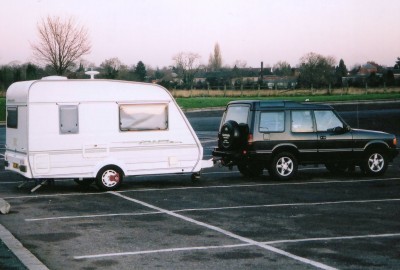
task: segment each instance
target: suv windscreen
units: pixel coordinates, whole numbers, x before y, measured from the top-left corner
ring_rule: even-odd
[[[243,123],[248,123],[248,117],[250,108],[249,106],[245,106],[241,105],[243,106],[229,106],[226,112],[225,111],[225,116],[224,123],[225,123],[230,120],[236,121],[238,124]]]
[[[335,114],[333,111],[325,110],[321,111],[314,111],[317,127],[317,131],[326,131],[330,129],[332,129],[336,127],[343,127],[343,123],[341,121]]]

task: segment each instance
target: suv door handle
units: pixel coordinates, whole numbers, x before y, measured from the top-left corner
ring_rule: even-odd
[[[322,140],[326,140],[326,136],[320,136],[321,141]]]

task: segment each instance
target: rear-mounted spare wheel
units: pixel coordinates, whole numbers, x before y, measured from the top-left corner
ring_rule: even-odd
[[[219,135],[219,147],[226,150],[234,150],[240,148],[246,140],[249,129],[248,125],[243,123],[239,124],[236,121],[230,120],[228,121],[222,125]]]

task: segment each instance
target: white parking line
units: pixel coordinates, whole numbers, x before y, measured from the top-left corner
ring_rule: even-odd
[[[133,189],[129,190],[119,191],[120,193],[133,192],[140,192],[159,191],[180,190],[203,189],[233,188],[253,187],[272,186],[281,186],[304,185],[324,184],[341,183],[339,184],[353,183],[376,182],[385,181],[400,180],[400,178],[384,178],[382,179],[373,179],[351,180],[341,180],[321,181],[299,182],[274,183],[256,184],[229,185],[204,186],[202,187],[188,187],[166,188],[161,188],[139,189]],[[220,172],[214,172],[217,173],[222,173]],[[233,172],[236,173],[238,172]]]
[[[264,242],[266,244],[271,244],[290,243],[311,242],[316,241],[324,241],[345,240],[361,239],[374,238],[379,238],[396,237],[400,237],[400,233],[392,233],[390,234],[374,234],[368,235],[350,236],[330,237],[316,238],[300,239],[284,240],[280,240]]]
[[[396,180],[400,180],[400,178],[385,178],[381,179],[372,179],[350,180],[337,180],[325,181],[303,182],[298,182],[276,183],[254,184],[232,185],[219,185],[213,186],[191,187],[162,188],[158,188],[136,189],[134,188],[129,190],[119,191],[119,193],[134,192],[145,192],[160,191],[183,190],[210,189],[227,188],[238,188],[251,187],[274,186],[279,186],[302,185],[327,184],[338,183],[342,184],[353,183],[376,182],[380,182]],[[3,197],[3,199],[15,199],[32,198],[51,197],[74,196],[99,195],[106,193],[95,193],[60,193],[56,194],[36,195],[11,196],[7,197]]]
[[[187,251],[206,250],[215,249],[234,248],[239,247],[252,246],[252,244],[251,244],[246,243],[246,244],[227,245],[215,246],[207,246],[191,247],[175,248],[165,249],[153,250],[149,250],[133,252],[110,253],[100,254],[90,255],[74,256],[74,259],[90,259],[97,258],[110,257],[121,256],[150,254],[159,253],[172,252]]]
[[[157,214],[161,214],[163,212],[156,211],[152,211],[154,212],[131,213],[127,213],[109,214],[98,214],[94,215],[68,216],[51,217],[45,218],[29,218],[24,220],[28,222],[39,221],[45,221],[56,220],[75,219],[95,218],[107,217],[124,216],[140,216]]]
[[[261,243],[256,241],[249,238],[243,237],[223,229],[216,226],[211,225],[204,222],[198,221],[192,218],[187,217],[159,207],[155,206],[139,200],[128,197],[116,192],[109,192],[109,193],[122,198],[129,201],[136,203],[166,214],[186,221],[206,228],[220,233],[232,238],[239,240],[244,243],[254,245],[259,247],[270,251],[287,257],[301,262],[307,264],[323,269],[336,269],[329,266],[316,261],[311,260],[303,257],[298,256],[272,246]]]
[[[304,206],[332,205],[341,204],[360,204],[365,203],[388,202],[395,202],[400,201],[400,198],[395,199],[381,199],[371,200],[337,201],[325,202],[303,203],[298,203],[276,204],[254,205],[235,206],[223,207],[197,208],[191,208],[175,210],[170,210],[170,212],[178,213],[183,212],[206,211],[214,211],[233,210],[238,209],[261,208],[283,207]],[[125,216],[136,216],[157,214],[161,214],[164,212],[156,211],[154,212],[132,213],[120,213],[106,214],[86,215],[76,216],[78,215],[70,216],[49,217],[39,218],[28,218],[24,220],[28,222],[39,221],[59,220],[63,219],[96,218],[106,217]]]
[[[260,205],[238,206],[225,207],[205,208],[198,208],[186,209],[176,210],[173,212],[182,212],[203,211],[227,210],[235,209],[258,208],[284,207],[303,206],[311,206],[324,205],[347,204],[355,204],[368,203],[385,202],[389,202],[400,201],[400,197],[399,199],[394,198],[396,199],[385,199],[369,200],[339,201],[322,202],[304,203],[296,203],[278,204]]]
[[[149,250],[130,252],[110,253],[91,255],[74,256],[74,259],[89,259],[105,257],[126,256],[140,255],[149,254],[159,253],[174,252],[193,251],[200,250],[223,249],[228,249],[241,247],[252,246],[254,245],[248,243],[239,244],[214,246],[185,247],[164,249],[154,250]],[[391,234],[379,234],[369,235],[349,236],[331,237],[317,238],[299,239],[285,240],[281,240],[262,242],[264,244],[270,244],[293,243],[308,242],[317,241],[315,242],[322,241],[349,240],[357,239],[380,238],[400,237],[400,233],[395,233]]]
[[[208,140],[201,140],[201,143],[207,143],[216,142],[219,140],[217,139],[210,139]]]

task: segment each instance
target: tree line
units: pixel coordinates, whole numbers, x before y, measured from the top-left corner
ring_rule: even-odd
[[[150,82],[158,83],[170,89],[181,89],[240,88],[277,88],[278,86],[288,88],[300,88],[363,87],[367,85],[372,87],[381,86],[400,86],[400,78],[396,79],[395,74],[400,73],[400,58],[396,59],[394,67],[386,68],[372,61],[367,62],[366,68],[360,65],[348,70],[342,58],[336,66],[336,58],[311,52],[301,57],[298,65],[293,67],[285,61],[280,61],[271,67],[264,68],[262,65],[258,68],[247,67],[246,62],[237,60],[232,67],[224,65],[221,50],[217,42],[207,64],[202,64],[200,55],[193,52],[180,52],[172,57],[173,63],[170,67],[152,68],[141,61],[130,67],[117,58],[106,59],[98,66],[83,60],[83,56],[89,54],[92,46],[86,28],[77,24],[74,20],[48,16],[37,24],[39,42],[32,45],[33,53],[38,64],[31,63],[19,64],[12,64],[0,66],[0,91],[4,91],[13,82],[25,80],[33,80],[52,75],[59,75],[76,79],[89,77],[83,73],[91,68],[100,72],[97,78]]]
[[[173,66],[154,69],[140,61],[135,65],[129,66],[123,63],[117,58],[106,59],[98,66],[82,61],[66,70],[62,75],[66,76],[71,79],[86,79],[90,77],[84,72],[91,69],[100,71],[96,78],[158,83],[169,89],[240,89],[275,88],[277,82],[288,81],[296,83],[290,86],[286,84],[285,88],[317,88],[364,87],[383,87],[400,86],[400,77],[395,78],[395,72],[400,74],[400,58],[395,61],[395,65],[389,68],[381,66],[373,62],[367,62],[368,65],[373,67],[373,71],[368,73],[361,73],[363,66],[356,66],[348,70],[342,58],[336,66],[333,58],[324,56],[314,53],[310,53],[302,57],[298,66],[294,68],[282,60],[273,66],[262,69],[236,65],[232,68],[227,66],[213,67],[209,65],[195,65],[193,59],[186,59],[197,55],[181,53],[174,57],[175,62]],[[40,79],[45,76],[58,75],[51,65],[42,66],[32,63],[18,64],[12,63],[8,65],[0,66],[0,91],[5,91],[13,82]],[[271,82],[275,83],[271,87]]]

